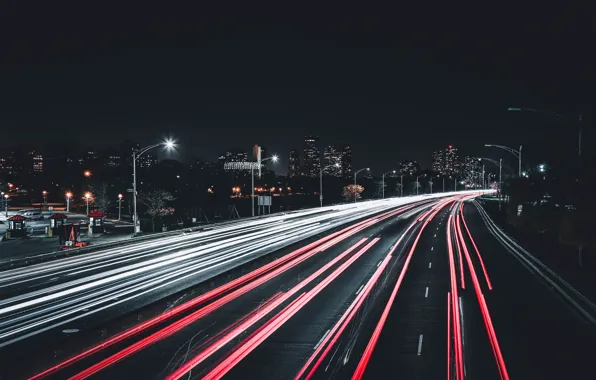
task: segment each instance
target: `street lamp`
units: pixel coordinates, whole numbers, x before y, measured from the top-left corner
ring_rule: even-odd
[[[134,210],[133,214],[133,224],[134,222],[133,236],[140,231],[140,226],[137,213],[137,196],[136,165],[136,160],[143,154],[149,150],[160,146],[164,146],[168,150],[173,150],[176,146],[175,141],[171,140],[165,140],[165,141],[152,145],[146,147],[138,150],[133,150],[132,154],[133,162],[133,206]]]
[[[422,175],[417,176],[416,181],[416,195],[419,195],[419,186],[420,188],[419,182],[419,178],[423,176],[425,176],[425,174],[420,174]]]
[[[118,216],[118,221],[122,220],[121,219],[121,205],[123,197],[123,194],[118,194],[118,203],[119,203],[118,207],[119,211]]]
[[[320,207],[323,207],[323,172],[327,169],[333,167],[339,168],[340,166],[339,162],[334,164],[323,167],[320,171],[320,197],[319,195],[320,201]]]
[[[72,197],[72,193],[70,192],[68,192],[64,195],[66,196],[66,203],[67,205],[66,212],[69,212],[70,210],[70,201]]]
[[[354,203],[356,203],[357,197],[356,187],[357,183],[357,177],[358,173],[359,173],[365,170],[368,171],[371,169],[369,168],[364,168],[359,170],[354,173],[354,186],[355,184],[354,193]]]
[[[522,145],[520,145],[519,150],[515,150],[509,147],[499,145],[485,144],[485,147],[496,147],[505,150],[509,152],[513,155],[518,158],[518,176],[522,177],[521,176],[522,172],[521,167],[522,169]]]
[[[91,177],[92,174],[91,171],[87,170],[85,170],[83,174],[84,174],[85,177]]]
[[[89,201],[92,196],[93,195],[89,192],[86,192],[84,196],[84,197],[86,201],[86,208],[87,216],[89,213]]]
[[[390,174],[395,174],[396,172],[396,170],[392,170],[392,171],[387,172],[383,174],[382,175],[382,198],[384,199],[385,181],[385,175]]]
[[[5,217],[8,217],[8,204],[9,196],[8,194],[4,194],[5,206]]]
[[[42,190],[43,202],[45,204],[47,204],[47,196],[48,192],[44,190],[43,192]]]
[[[251,164],[251,179],[252,177],[251,184],[251,212],[253,217],[255,216],[254,205],[255,194],[254,193],[255,188],[254,185],[254,174],[255,164],[254,162],[252,166]],[[259,161],[262,163],[266,161],[271,160],[274,162],[278,162],[278,156],[276,155],[272,155],[274,156],[266,158]],[[256,162],[257,166],[260,163]]]
[[[494,164],[499,167],[499,192],[501,192],[502,184],[501,180],[502,176],[502,158],[498,161],[488,158],[481,157],[479,160],[485,160],[490,162]]]

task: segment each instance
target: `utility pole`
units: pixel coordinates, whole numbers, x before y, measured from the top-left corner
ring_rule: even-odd
[[[442,190],[444,194],[445,191],[445,179],[443,175],[442,180]]]
[[[400,190],[400,196],[403,197],[403,174],[399,177],[401,177]]]

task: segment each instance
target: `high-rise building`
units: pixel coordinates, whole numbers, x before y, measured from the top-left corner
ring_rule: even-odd
[[[416,161],[410,160],[406,160],[401,162],[400,161],[399,167],[400,165],[400,174],[405,175],[413,175],[419,172],[420,172],[420,166],[418,162]]]
[[[296,177],[300,175],[300,159],[298,150],[294,149],[292,150],[291,150],[289,154],[288,167],[288,177],[292,177],[290,178]]]
[[[341,149],[341,156],[340,160],[341,170],[341,176],[344,178],[351,178],[353,174],[352,161],[352,151],[350,145],[343,145]]]
[[[475,186],[481,183],[482,167],[481,159],[477,158],[479,157],[466,156],[463,161],[462,170],[462,178],[465,182],[467,186]]]
[[[434,152],[433,157],[432,168],[435,173],[445,176],[458,176],[460,169],[458,150],[451,145],[449,145],[448,148]]]
[[[325,171],[326,174],[331,176],[340,177],[342,174],[341,162],[342,156],[342,152],[333,145],[330,145],[324,148],[323,163],[323,167],[326,168]]]
[[[305,136],[304,155],[304,171],[306,176],[314,178],[319,176],[319,174],[321,167],[320,152],[318,146],[319,138],[314,136]]]

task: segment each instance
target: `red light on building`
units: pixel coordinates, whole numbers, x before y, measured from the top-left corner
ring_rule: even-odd
[[[452,149],[452,145],[449,145],[449,149]]]

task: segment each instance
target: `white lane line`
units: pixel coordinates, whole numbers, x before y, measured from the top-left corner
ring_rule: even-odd
[[[432,248],[431,246],[431,251],[435,250],[434,249],[434,245]]]
[[[419,337],[418,348],[417,355],[419,356],[421,355],[423,339],[423,335],[421,334]]]
[[[313,349],[314,350],[315,350],[319,347],[322,342],[327,336],[330,332],[330,329],[328,329],[318,342]]]
[[[436,234],[434,234],[434,237],[436,237]]]
[[[355,295],[357,296],[363,288],[364,286],[365,285],[361,285],[359,289],[357,291]]]
[[[377,263],[377,268],[381,265],[382,261],[379,261],[378,265]]]
[[[430,288],[426,287],[425,294],[425,298],[428,298],[428,295],[429,289]]]
[[[429,262],[429,264],[428,268],[431,268],[432,266],[432,262]]]

